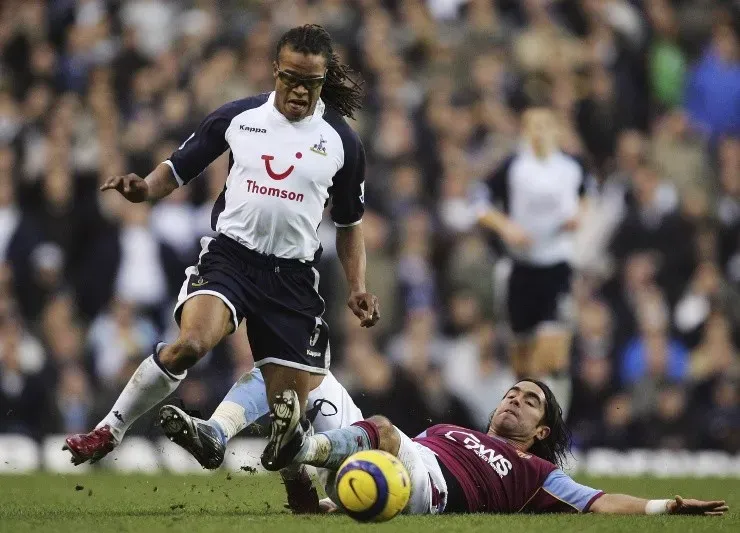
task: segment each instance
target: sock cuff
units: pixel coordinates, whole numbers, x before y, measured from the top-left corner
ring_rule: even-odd
[[[167,369],[162,363],[159,358],[159,353],[161,352],[161,348],[154,351],[154,353],[150,356],[153,361],[160,370],[169,378],[174,381],[178,382],[183,380],[187,375],[187,370],[181,374],[174,374]],[[159,345],[156,347],[159,348]]]
[[[364,420],[353,423],[352,425],[361,429],[367,434],[369,441],[370,445],[370,449],[378,449],[380,437],[378,427],[372,422],[367,420]]]

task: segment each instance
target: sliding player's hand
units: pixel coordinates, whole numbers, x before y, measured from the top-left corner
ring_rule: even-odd
[[[133,203],[138,203],[146,201],[148,197],[149,188],[146,180],[133,173],[122,176],[117,176],[109,177],[100,188],[101,191],[115,189],[129,201]]]
[[[348,302],[348,306],[361,322],[361,327],[372,327],[377,323],[380,317],[379,310],[379,304],[377,296],[367,292],[351,292]]]
[[[667,506],[669,514],[682,514],[705,515],[721,515],[728,511],[728,507],[724,501],[704,501],[692,499],[685,499],[677,495],[674,501],[670,501]]]

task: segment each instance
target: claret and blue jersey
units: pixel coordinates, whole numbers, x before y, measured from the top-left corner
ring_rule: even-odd
[[[229,173],[223,191],[215,203],[212,216],[213,229],[260,253],[281,258],[312,261],[321,246],[317,232],[324,209],[331,197],[331,217],[337,226],[349,226],[359,223],[363,215],[365,154],[360,140],[340,114],[319,100],[314,113],[301,121],[290,122],[274,107],[274,93],[266,93],[228,103],[211,113],[166,162],[180,185],[186,184],[195,178],[214,160],[230,148]]]
[[[577,483],[554,464],[529,453],[523,452],[502,438],[457,426],[442,424],[430,428],[413,440],[434,452],[438,460],[455,479],[455,484],[448,482],[448,486],[457,486],[462,492],[462,498],[467,504],[467,512],[515,513],[550,512],[587,512],[592,504],[603,492]]]

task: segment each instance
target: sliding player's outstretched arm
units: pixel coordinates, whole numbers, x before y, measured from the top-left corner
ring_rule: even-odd
[[[575,511],[583,513],[648,515],[657,514],[676,514],[721,515],[729,509],[724,501],[705,501],[682,498],[678,495],[674,499],[650,500],[623,494],[609,494],[578,483],[571,478],[560,469],[556,469],[548,475],[542,486],[542,490],[532,498],[524,512],[552,512]]]
[[[590,512],[605,514],[680,514],[703,515],[721,515],[728,511],[728,507],[724,501],[705,501],[693,499],[684,499],[678,495],[674,499],[656,500],[648,500],[628,495],[618,494],[604,494],[590,506]]]

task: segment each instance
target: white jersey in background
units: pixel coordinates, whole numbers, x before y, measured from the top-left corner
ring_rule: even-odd
[[[290,122],[274,107],[274,93],[266,93],[226,104],[209,115],[196,130],[165,163],[169,165],[180,185],[186,184],[200,174],[208,165],[225,151],[230,148],[229,172],[224,189],[215,203],[212,215],[212,228],[256,252],[287,259],[313,260],[321,245],[317,232],[327,201],[332,198],[331,218],[339,226],[349,226],[359,223],[363,214],[365,153],[359,138],[339,114],[319,100],[313,114],[300,121]]]
[[[538,159],[529,148],[524,148],[504,161],[485,181],[485,187],[481,187],[476,201],[479,208],[485,210],[496,204],[531,237],[533,244],[525,249],[509,248],[510,254],[518,262],[534,266],[549,266],[561,263],[571,263],[574,251],[574,232],[562,231],[564,222],[578,214],[580,198],[585,194],[586,172],[582,164],[574,158],[560,151],[555,151],[545,159]]]

